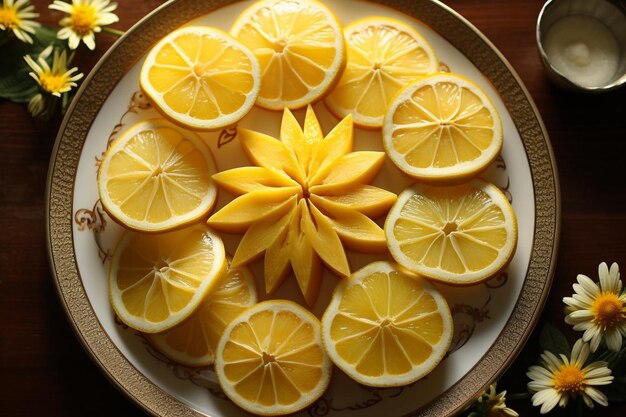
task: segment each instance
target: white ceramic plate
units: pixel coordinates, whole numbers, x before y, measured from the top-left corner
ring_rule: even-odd
[[[325,1],[345,25],[363,16],[388,15],[413,25],[430,42],[444,66],[473,80],[485,90],[502,116],[505,140],[501,156],[483,176],[506,191],[518,216],[519,242],[513,261],[502,275],[483,284],[464,288],[439,286],[449,302],[455,320],[455,335],[450,354],[428,377],[409,386],[391,389],[374,389],[358,385],[336,369],[329,389],[319,401],[298,415],[362,416],[449,415],[469,405],[475,397],[510,364],[533,328],[550,286],[555,259],[559,222],[558,182],[548,139],[536,109],[515,73],[489,42],[466,21],[439,3],[428,1],[394,1],[391,8],[359,0]],[[83,85],[60,130],[50,168],[48,198],[48,231],[51,263],[66,311],[90,354],[115,383],[149,411],[157,415],[184,415],[237,416],[246,414],[224,398],[211,368],[193,369],[174,364],[150,346],[140,334],[115,320],[108,298],[107,275],[112,250],[123,229],[108,218],[99,202],[96,184],[97,164],[109,142],[135,122],[159,116],[139,91],[139,70],[150,45],[181,24],[210,25],[227,31],[239,12],[251,2],[212,1],[202,5],[190,0],[169,3],[136,25],[102,60]],[[249,164],[238,142],[233,128],[203,135],[216,158],[218,171]],[[282,114],[255,108],[239,124],[277,137]],[[411,183],[388,160],[373,184],[398,193]],[[382,150],[380,133],[355,129],[356,150]],[[327,271],[314,313],[321,316],[337,279]],[[272,298],[289,298],[304,304],[294,280],[290,278]],[[325,134],[338,122],[320,102],[314,105]],[[349,254],[353,271],[373,260],[387,257]],[[240,236],[224,235],[227,250],[233,254]],[[256,262],[253,266],[262,295],[262,265]],[[221,191],[218,209],[233,198]],[[304,111],[298,111],[295,116],[302,122]]]

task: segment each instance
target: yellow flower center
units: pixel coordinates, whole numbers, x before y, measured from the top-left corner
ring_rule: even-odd
[[[0,8],[0,25],[2,25],[6,28],[12,28],[19,27],[20,21],[14,9],[8,8]]]
[[[558,371],[554,373],[553,380],[555,389],[560,392],[573,393],[578,393],[584,390],[586,382],[585,375],[577,366],[571,364],[562,366]]]
[[[64,75],[57,75],[50,72],[45,72],[40,75],[39,79],[41,87],[46,91],[50,93],[61,93],[67,82],[67,77]]]
[[[594,316],[594,321],[603,328],[612,327],[623,322],[626,318],[623,304],[619,299],[617,295],[613,293],[603,293],[595,299],[591,307],[592,312]]]
[[[96,25],[96,12],[93,6],[87,5],[78,5],[74,6],[71,14],[71,18],[70,25],[73,31],[80,36],[85,36],[89,34]]]

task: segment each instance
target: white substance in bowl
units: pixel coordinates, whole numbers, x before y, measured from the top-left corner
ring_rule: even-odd
[[[616,74],[620,52],[619,46],[612,32],[603,24],[594,18],[586,16],[569,16],[560,19],[549,29],[544,44],[544,48],[548,59],[553,67],[572,82],[585,87],[601,87],[612,81]]]

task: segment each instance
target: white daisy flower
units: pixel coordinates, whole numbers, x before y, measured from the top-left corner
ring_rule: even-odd
[[[68,16],[60,20],[59,24],[64,27],[57,34],[58,39],[68,39],[69,49],[77,49],[81,39],[90,50],[95,49],[95,34],[101,31],[103,26],[109,25],[118,21],[120,19],[113,12],[117,7],[117,3],[111,3],[110,0],[72,0],[71,4],[60,0],[54,0],[53,4],[48,7],[68,14]]]
[[[39,14],[34,12],[34,6],[27,0],[3,0],[0,9],[0,30],[11,30],[20,41],[32,44],[33,40],[30,34],[34,34],[37,28],[42,25],[32,19],[39,17]]]
[[[609,385],[614,379],[606,362],[597,361],[585,366],[590,352],[590,345],[578,339],[572,350],[570,359],[561,354],[560,358],[546,350],[541,356],[543,366],[530,366],[527,376],[532,380],[528,383],[529,392],[534,393],[532,397],[532,405],[537,406],[541,405],[540,413],[545,414],[554,408],[557,404],[561,407],[565,407],[570,399],[581,395],[588,408],[593,408],[595,402],[604,406],[608,406],[608,398],[594,386]]]
[[[622,337],[626,335],[626,291],[622,291],[622,283],[620,279],[618,263],[612,263],[610,270],[604,262],[599,265],[598,272],[600,281],[599,285],[586,276],[581,274],[577,276],[578,283],[572,285],[575,292],[572,297],[566,297],[562,299],[567,306],[565,322],[573,326],[575,331],[584,331],[583,340],[590,343],[591,350],[595,352],[604,338],[609,349],[616,352],[622,348]]]
[[[23,57],[33,71],[29,73],[44,91],[58,97],[63,93],[70,91],[72,87],[77,87],[76,82],[83,77],[83,73],[76,73],[79,69],[75,67],[68,70],[68,64],[72,57],[68,60],[66,50],[61,51],[55,50],[54,53],[52,69],[48,64],[43,56],[39,56],[36,62],[32,57],[27,55]],[[33,108],[39,108],[39,99],[34,98],[35,102],[31,103]]]

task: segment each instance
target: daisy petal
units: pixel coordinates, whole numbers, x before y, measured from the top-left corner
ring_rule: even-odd
[[[584,343],[582,339],[578,339],[575,343],[571,355],[571,363],[577,365],[582,368],[587,359],[589,355],[590,349],[588,344]]]
[[[527,384],[529,391],[534,392],[538,392],[545,389],[552,388],[552,384],[551,383],[549,384],[537,381],[532,381]]]
[[[594,405],[590,397],[585,393],[583,393],[582,397],[585,404],[589,409],[593,409],[594,407]]]
[[[608,405],[608,400],[605,394],[598,390],[598,389],[591,387],[586,387],[584,393],[586,394],[592,399],[599,404],[606,406]]]
[[[594,353],[598,348],[602,339],[602,333],[598,330],[600,329],[596,329],[596,332],[591,339],[590,344],[591,349]]]
[[[578,282],[588,296],[589,295],[592,299],[600,293],[600,290],[596,283],[595,283],[588,277],[580,273],[577,277]]]
[[[539,413],[546,414],[551,410],[559,403],[561,399],[561,395],[554,389],[550,389],[546,390],[540,392],[534,395],[542,394],[538,399],[537,404],[533,400],[533,405],[538,405],[543,403]],[[567,403],[567,396],[565,396],[565,403]]]
[[[83,41],[88,48],[88,49],[93,50],[95,49],[95,38],[93,32],[83,38]]]
[[[569,314],[569,316],[573,319],[578,319],[589,320],[594,318],[594,315],[592,311],[588,310],[578,310]]]
[[[607,289],[607,291],[611,291],[615,293],[620,293],[622,288],[622,283],[620,279],[619,267],[617,263],[614,262],[611,266],[609,272],[610,279],[613,285],[612,289]]]
[[[614,352],[618,352],[622,346],[622,335],[618,329],[614,328],[610,328],[605,331],[605,339],[608,349]]]

